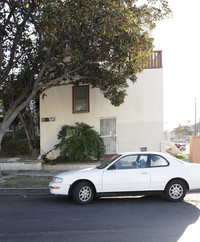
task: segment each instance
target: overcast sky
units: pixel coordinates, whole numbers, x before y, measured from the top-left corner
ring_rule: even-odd
[[[171,129],[176,128],[179,124],[183,125],[187,125],[189,120],[191,125],[195,123],[195,99],[196,97],[197,113],[197,122],[200,118],[200,40],[200,16],[199,12],[200,8],[200,0],[194,0],[189,1],[183,0],[168,0],[169,3],[173,12],[173,18],[157,23],[157,27],[153,34],[154,38],[155,50],[162,50],[163,52],[164,89],[164,123],[165,129]]]

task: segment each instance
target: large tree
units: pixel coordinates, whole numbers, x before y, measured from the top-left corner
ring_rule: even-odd
[[[148,0],[144,3],[140,5],[137,0],[86,0],[82,1],[78,0],[0,0],[0,85],[1,89],[0,98],[4,103],[5,110],[3,122],[0,126],[0,145],[3,136],[6,130],[17,116],[30,102],[38,92],[41,92],[52,86],[67,84],[78,85],[82,83],[87,83],[100,89],[104,96],[110,100],[112,104],[118,106],[123,102],[126,94],[127,82],[127,78],[135,82],[137,73],[142,70],[142,65],[153,48],[152,42],[149,38],[149,33],[155,26],[155,21],[168,17],[171,13],[166,0]]]

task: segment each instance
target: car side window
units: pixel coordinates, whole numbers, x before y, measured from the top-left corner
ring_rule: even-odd
[[[137,162],[139,168],[146,168],[147,164],[147,162],[148,156],[146,155],[140,155],[139,160]]]
[[[168,161],[161,156],[157,155],[151,155],[150,166],[153,167],[160,167],[167,166],[169,165]]]
[[[142,168],[146,168],[148,156],[146,155],[130,155],[128,156],[122,157],[122,158],[118,160],[115,164],[116,169],[133,169]]]

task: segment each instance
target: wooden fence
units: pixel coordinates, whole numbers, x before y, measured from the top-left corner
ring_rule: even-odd
[[[146,69],[161,68],[162,68],[162,51],[155,51],[150,55],[148,56],[148,60],[147,64],[143,65],[143,67],[141,68]]]

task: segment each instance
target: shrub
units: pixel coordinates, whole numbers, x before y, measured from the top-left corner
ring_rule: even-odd
[[[77,125],[73,126],[65,125],[63,126],[58,134],[58,138],[61,142],[55,146],[55,149],[60,149],[60,153],[61,157],[68,157],[69,161],[71,162],[76,161],[83,162],[88,161],[94,159],[98,159],[104,154],[104,150],[105,150],[103,141],[98,133],[90,126],[84,123],[74,123]]]
[[[53,159],[49,159],[48,156],[48,151],[47,153],[42,155],[42,159],[44,164],[62,164],[69,163],[69,158],[64,156],[63,157],[59,156],[57,158]]]
[[[5,140],[2,144],[1,155],[5,157],[11,157],[27,155],[29,154],[29,149],[27,144],[25,144],[18,140]]]
[[[179,154],[175,156],[177,157],[175,158],[182,159],[187,159],[188,158],[186,154]]]

